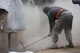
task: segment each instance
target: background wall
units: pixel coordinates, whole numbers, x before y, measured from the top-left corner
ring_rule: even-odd
[[[12,36],[12,42],[11,49],[14,50],[18,50],[16,51],[23,50],[23,48],[21,44],[22,41],[24,48],[25,46],[25,50],[41,50],[49,48],[52,46],[52,39],[53,38],[49,37],[35,44],[30,46],[31,47],[27,47],[27,46],[36,41],[48,35],[49,31],[49,27],[48,20],[47,16],[42,12],[42,7],[40,6],[41,7],[36,6],[32,6],[32,5],[28,3],[29,4],[26,4],[24,5],[26,17],[26,30],[23,32],[17,33],[16,35]],[[80,6],[72,4],[72,0],[56,0],[53,5],[52,3],[51,6],[60,6],[67,9],[72,12],[74,16],[73,23],[72,35],[73,39],[74,46],[80,46]],[[58,46],[61,47],[59,46],[64,46],[68,44],[68,43],[65,38],[65,34],[64,33],[63,34],[64,30],[59,36]]]

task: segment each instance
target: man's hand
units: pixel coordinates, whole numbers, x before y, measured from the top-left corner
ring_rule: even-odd
[[[51,36],[51,31],[48,35],[48,37]]]

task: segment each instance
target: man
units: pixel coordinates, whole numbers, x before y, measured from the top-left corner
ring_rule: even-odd
[[[8,53],[9,48],[8,47],[8,41],[9,43],[9,47],[10,45],[10,38],[6,35],[6,33],[10,33],[8,35],[13,33],[11,32],[17,32],[26,30],[23,28],[25,28],[24,19],[25,21],[24,16],[24,12],[23,5],[21,1],[22,0],[0,0],[0,33],[1,31],[0,35],[1,33],[0,38],[0,50],[1,48],[0,53]],[[9,38],[9,42],[8,39],[8,37]]]
[[[53,48],[54,49],[55,48],[59,48],[57,46],[58,36],[61,32],[64,28],[64,30],[66,38],[69,43],[66,47],[73,48],[74,47],[72,41],[72,36],[71,32],[72,26],[73,17],[72,13],[65,9],[60,7],[54,6],[56,7],[44,7],[43,12],[48,16],[50,27],[50,35],[52,35],[53,43],[52,49]]]

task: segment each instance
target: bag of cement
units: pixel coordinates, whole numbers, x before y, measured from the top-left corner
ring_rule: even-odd
[[[25,18],[24,13],[23,9],[24,11],[23,6],[21,0],[10,0],[9,10],[8,19],[8,32],[13,32],[24,31],[25,29]],[[4,1],[5,0],[3,0],[3,1]]]

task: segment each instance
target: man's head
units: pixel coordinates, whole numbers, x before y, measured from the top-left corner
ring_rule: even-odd
[[[49,7],[44,7],[43,10],[44,13],[47,14],[49,10]]]

